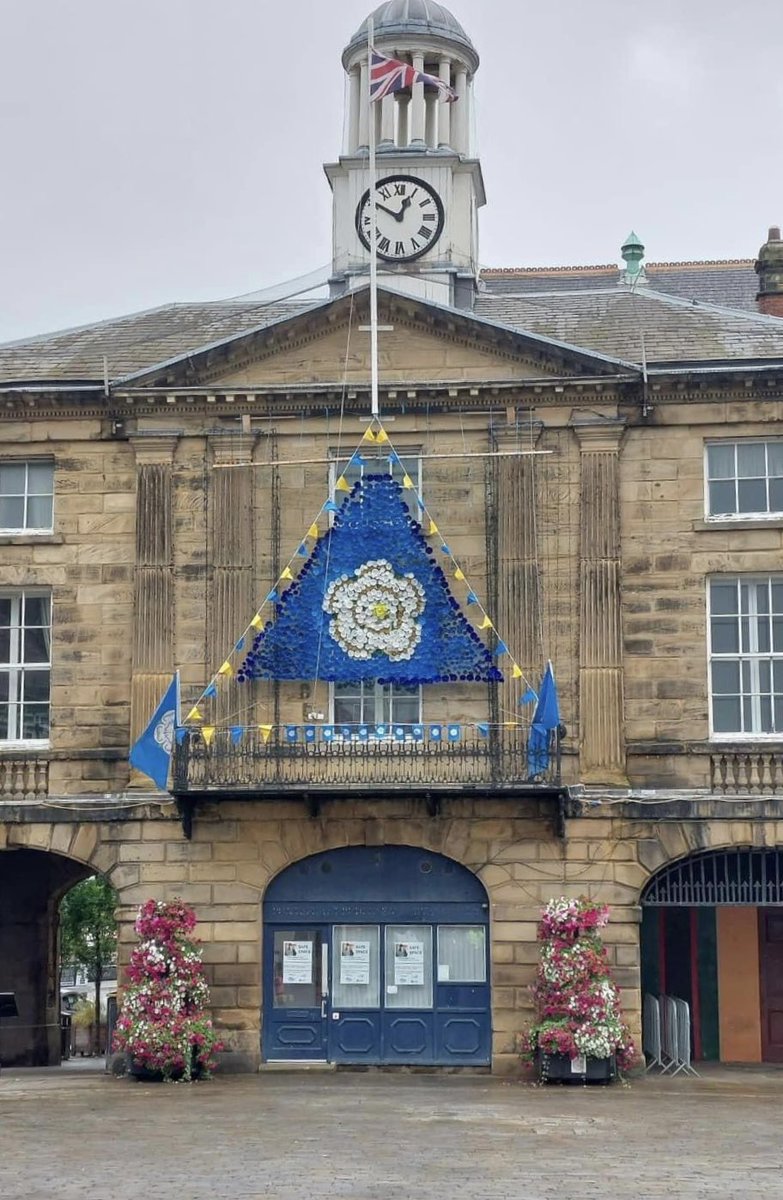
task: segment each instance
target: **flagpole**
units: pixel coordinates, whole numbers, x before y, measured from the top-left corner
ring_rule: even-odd
[[[368,106],[369,146],[369,196],[370,218],[370,326],[371,348],[371,414],[376,419],[379,415],[378,344],[377,256],[377,214],[375,198],[376,172],[376,131],[375,112],[371,99],[372,75],[372,54],[374,39],[374,19],[371,15],[368,21],[368,91],[365,101]]]

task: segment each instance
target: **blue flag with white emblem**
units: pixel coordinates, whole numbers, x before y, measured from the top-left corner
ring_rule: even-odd
[[[179,672],[176,672],[145,730],[131,748],[129,755],[130,764],[135,768],[153,780],[157,787],[163,790],[167,787],[175,730],[179,722],[180,700],[180,689]]]

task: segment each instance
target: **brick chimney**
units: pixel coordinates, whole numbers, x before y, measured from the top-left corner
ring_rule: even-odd
[[[783,244],[779,227],[770,227],[767,242],[760,248],[758,258],[755,264],[755,270],[759,279],[757,298],[758,308],[764,314],[783,318]]]

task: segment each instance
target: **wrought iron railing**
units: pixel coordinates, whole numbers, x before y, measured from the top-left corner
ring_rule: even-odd
[[[557,735],[553,734],[549,764],[545,772],[530,774],[527,757],[527,729],[491,729],[487,736],[463,728],[459,741],[323,741],[284,743],[273,735],[266,742],[261,731],[247,730],[236,744],[229,729],[216,729],[208,746],[200,733],[191,732],[174,748],[173,792],[180,796],[210,793],[249,794],[350,792],[361,793],[382,790],[423,793],[477,789],[499,793],[519,789],[557,788],[560,784],[560,756]]]

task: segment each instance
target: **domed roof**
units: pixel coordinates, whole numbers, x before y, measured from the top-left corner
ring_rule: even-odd
[[[373,13],[376,41],[399,37],[407,39],[418,36],[449,42],[458,45],[468,52],[465,57],[474,71],[478,65],[478,55],[470,39],[459,22],[445,6],[432,0],[385,0]],[[360,46],[366,46],[369,16],[353,36],[343,55],[344,66]]]

